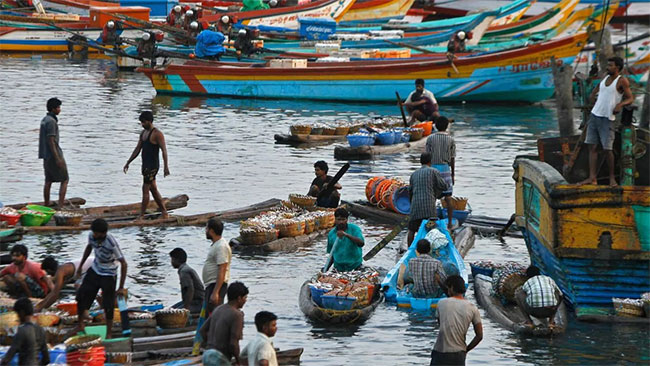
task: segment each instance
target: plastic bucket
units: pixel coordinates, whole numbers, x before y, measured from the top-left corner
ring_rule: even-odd
[[[7,224],[11,226],[15,226],[18,222],[20,220],[21,216],[20,214],[16,215],[10,215],[0,214],[0,221],[4,221],[8,223]]]
[[[367,134],[355,134],[353,135],[347,135],[347,139],[350,146],[351,147],[357,147],[369,145],[372,145],[373,141],[371,136]]]
[[[432,132],[433,126],[433,122],[429,121],[428,122],[424,122],[417,124],[412,127],[417,128],[421,128],[425,131],[424,132],[423,136],[427,136],[431,134]]]
[[[392,197],[392,205],[395,212],[402,214],[409,214],[410,212],[409,186],[402,186],[395,190]]]
[[[37,211],[42,213],[47,216],[46,217],[42,224],[47,224],[51,218],[56,212],[55,210],[49,207],[39,205],[35,205],[31,204],[33,205],[27,205],[26,208],[30,210]]]
[[[22,226],[42,226],[45,221],[47,217],[45,214],[40,214],[42,213],[37,214],[27,213],[22,213],[20,217],[20,221]]]
[[[642,251],[650,251],[650,207],[635,205],[631,206],[633,207],[637,231]]]
[[[395,134],[393,132],[387,131],[389,132],[382,132],[377,134],[377,141],[378,141],[380,145],[390,145],[394,143],[394,138]]]

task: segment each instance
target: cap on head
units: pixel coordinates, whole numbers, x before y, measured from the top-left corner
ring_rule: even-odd
[[[244,29],[240,29],[238,32],[239,35],[244,35],[246,34],[246,30]]]
[[[199,26],[198,22],[194,21],[193,20],[190,24],[190,29],[195,30],[197,30]]]
[[[111,20],[107,22],[106,26],[110,29],[114,28],[115,26],[115,22]]]
[[[457,35],[460,40],[464,40],[466,36],[465,32],[463,31],[459,31],[457,34]]]
[[[147,41],[151,39],[151,34],[148,32],[144,32],[142,35],[142,39],[145,41]]]
[[[269,4],[271,7],[275,7],[277,4],[278,3],[277,0],[270,0],[269,3]]]
[[[190,9],[191,10],[187,10],[185,14],[186,16],[191,17],[194,15],[194,11]]]
[[[228,15],[225,15],[221,17],[221,22],[225,23],[225,24],[229,23],[230,19]]]
[[[173,7],[173,11],[179,13],[180,13],[182,9],[180,5],[177,5]]]

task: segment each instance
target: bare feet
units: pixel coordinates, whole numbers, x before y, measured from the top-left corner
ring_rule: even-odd
[[[610,185],[610,187],[614,187],[618,186],[618,185],[615,178],[614,177],[610,177],[609,187]]]
[[[588,178],[584,180],[577,183],[575,184],[580,186],[583,185],[597,185],[597,180],[594,178]]]
[[[169,218],[169,215],[167,211],[163,212],[162,213],[162,219],[166,219]]]

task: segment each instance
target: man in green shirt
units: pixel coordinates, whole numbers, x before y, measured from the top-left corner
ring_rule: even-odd
[[[339,271],[351,271],[357,269],[362,263],[362,248],[364,244],[364,238],[360,227],[354,224],[348,223],[349,212],[344,208],[338,208],[335,212],[335,220],[336,226],[328,234],[328,238],[327,253],[331,253],[333,260],[335,269]]]

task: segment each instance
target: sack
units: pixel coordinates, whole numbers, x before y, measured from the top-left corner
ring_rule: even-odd
[[[432,250],[436,250],[443,247],[449,243],[449,242],[446,236],[439,230],[435,228],[431,230],[430,230],[425,237],[426,240],[430,242]]]

